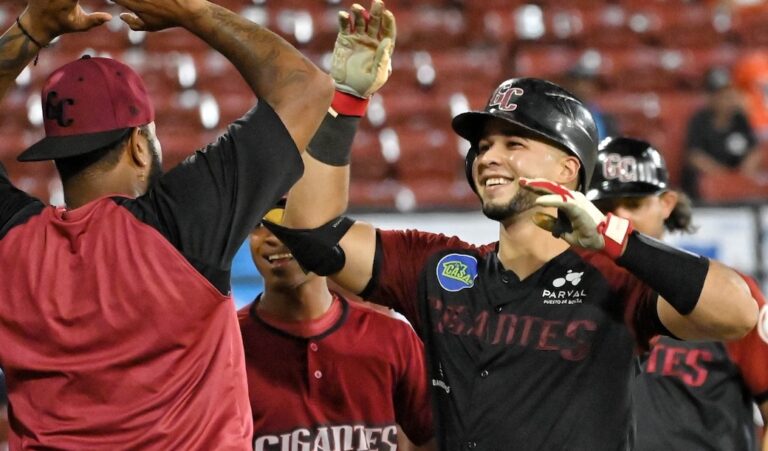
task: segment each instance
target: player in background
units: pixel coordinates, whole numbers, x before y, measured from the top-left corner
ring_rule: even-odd
[[[231,60],[261,101],[216,140],[165,175],[160,174],[161,147],[155,134],[154,109],[140,77],[129,67],[110,58],[83,58],[61,67],[45,80],[42,95],[46,137],[22,153],[19,160],[54,160],[62,180],[66,207],[47,206],[12,186],[4,172],[0,170],[0,271],[4,289],[0,306],[0,363],[6,375],[10,403],[11,449],[100,449],[185,450],[208,449],[251,450],[252,427],[243,352],[236,315],[230,295],[229,272],[235,252],[264,214],[303,173],[300,154],[316,131],[333,97],[331,79],[277,35],[222,7],[203,0],[115,0],[131,12],[120,15],[133,29],[153,31],[175,26],[186,28]],[[5,94],[15,78],[41,48],[60,35],[105,22],[111,16],[103,13],[86,14],[74,0],[30,0],[28,7],[0,39],[0,94]]]
[[[240,310],[239,318],[244,347],[254,427],[254,447],[256,451],[306,448],[392,450],[405,438],[398,434],[398,423],[415,444],[424,445],[433,437],[431,407],[422,345],[417,335],[407,323],[329,290],[326,277],[304,273],[283,244],[263,226],[258,226],[250,235],[251,254],[256,267],[264,278],[264,290],[253,303]],[[353,138],[370,96],[387,81],[395,38],[395,19],[381,1],[375,0],[369,13],[358,4],[339,14],[340,28],[334,50],[331,74],[336,82],[337,90],[330,110],[306,151],[309,157],[347,169]],[[265,216],[275,223],[281,223],[284,206],[283,201]]]
[[[768,352],[768,331],[764,320],[743,339],[727,342],[685,342],[664,335],[652,339],[653,348],[640,357],[642,371],[634,383],[634,395],[636,403],[637,451],[678,450],[745,451],[768,450],[768,441],[756,439],[752,403],[758,403],[764,419],[768,419]],[[670,189],[666,165],[661,154],[647,142],[625,137],[605,139],[601,144],[591,186],[586,196],[602,211],[629,219],[636,230],[658,239],[662,238],[665,231],[693,233],[690,201],[685,194]],[[766,311],[764,299],[753,279],[745,277],[753,296],[761,307],[761,313]]]
[[[626,219],[603,215],[583,197],[594,167],[598,142],[594,122],[584,105],[564,89],[541,79],[508,79],[492,92],[484,111],[464,113],[453,119],[453,128],[473,145],[465,160],[468,179],[482,201],[484,214],[500,223],[499,242],[477,248],[454,238],[417,231],[384,231],[337,215],[342,211],[313,200],[343,195],[349,180],[329,165],[307,166],[307,173],[290,191],[283,226],[266,223],[307,270],[329,275],[345,288],[403,313],[421,334],[428,357],[439,447],[448,450],[615,450],[631,448],[633,427],[630,383],[635,369],[635,348],[652,336],[671,332],[682,338],[739,338],[755,326],[758,308],[743,280],[734,271],[714,261],[680,251],[633,231]],[[562,219],[554,219],[558,208]]]

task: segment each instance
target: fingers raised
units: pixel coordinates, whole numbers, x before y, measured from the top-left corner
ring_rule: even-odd
[[[338,15],[339,31],[340,35],[349,35],[352,30],[350,20],[350,14],[346,11],[339,11]]]
[[[374,39],[378,39],[379,31],[381,24],[382,19],[382,15],[384,11],[384,3],[380,0],[373,0],[370,10],[370,16],[367,28],[367,34]]]
[[[367,11],[360,4],[354,3],[351,8],[354,24],[354,32],[362,34],[365,33],[366,27],[367,17]]]

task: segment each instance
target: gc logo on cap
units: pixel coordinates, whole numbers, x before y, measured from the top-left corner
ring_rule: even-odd
[[[53,72],[45,82],[41,94],[45,132],[46,136],[18,156],[18,161],[38,161],[65,158],[85,154],[116,142],[126,134],[128,129],[154,122],[154,111],[142,79],[130,67],[113,59],[85,56],[80,59],[65,65]]]

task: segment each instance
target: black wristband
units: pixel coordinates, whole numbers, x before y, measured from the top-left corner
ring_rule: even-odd
[[[637,232],[633,232],[629,237],[624,254],[616,260],[619,265],[627,269],[652,288],[681,314],[685,315],[693,311],[699,299],[709,267],[708,259],[668,245]]]
[[[340,115],[334,116],[329,113],[327,113],[322,123],[309,144],[307,151],[310,155],[319,161],[332,166],[347,166],[350,162],[350,158],[352,145],[361,117]]]

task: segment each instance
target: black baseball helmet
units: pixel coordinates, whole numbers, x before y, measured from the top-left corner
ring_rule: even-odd
[[[597,160],[591,184],[586,196],[590,200],[596,200],[623,197],[635,197],[653,195],[667,190],[669,183],[669,174],[663,157],[649,142],[626,137],[607,138],[600,143]]]
[[[559,86],[545,80],[533,78],[518,78],[505,81],[498,86],[489,99],[483,111],[465,112],[454,117],[452,124],[454,131],[471,143],[471,148],[466,157],[465,164],[466,174],[471,187],[476,190],[472,175],[472,164],[477,155],[476,147],[484,130],[485,123],[490,119],[499,118],[519,127],[526,133],[558,147],[577,157],[581,163],[579,188],[583,193],[589,185],[595,163],[598,143],[598,133],[593,117],[584,104],[572,94]]]

